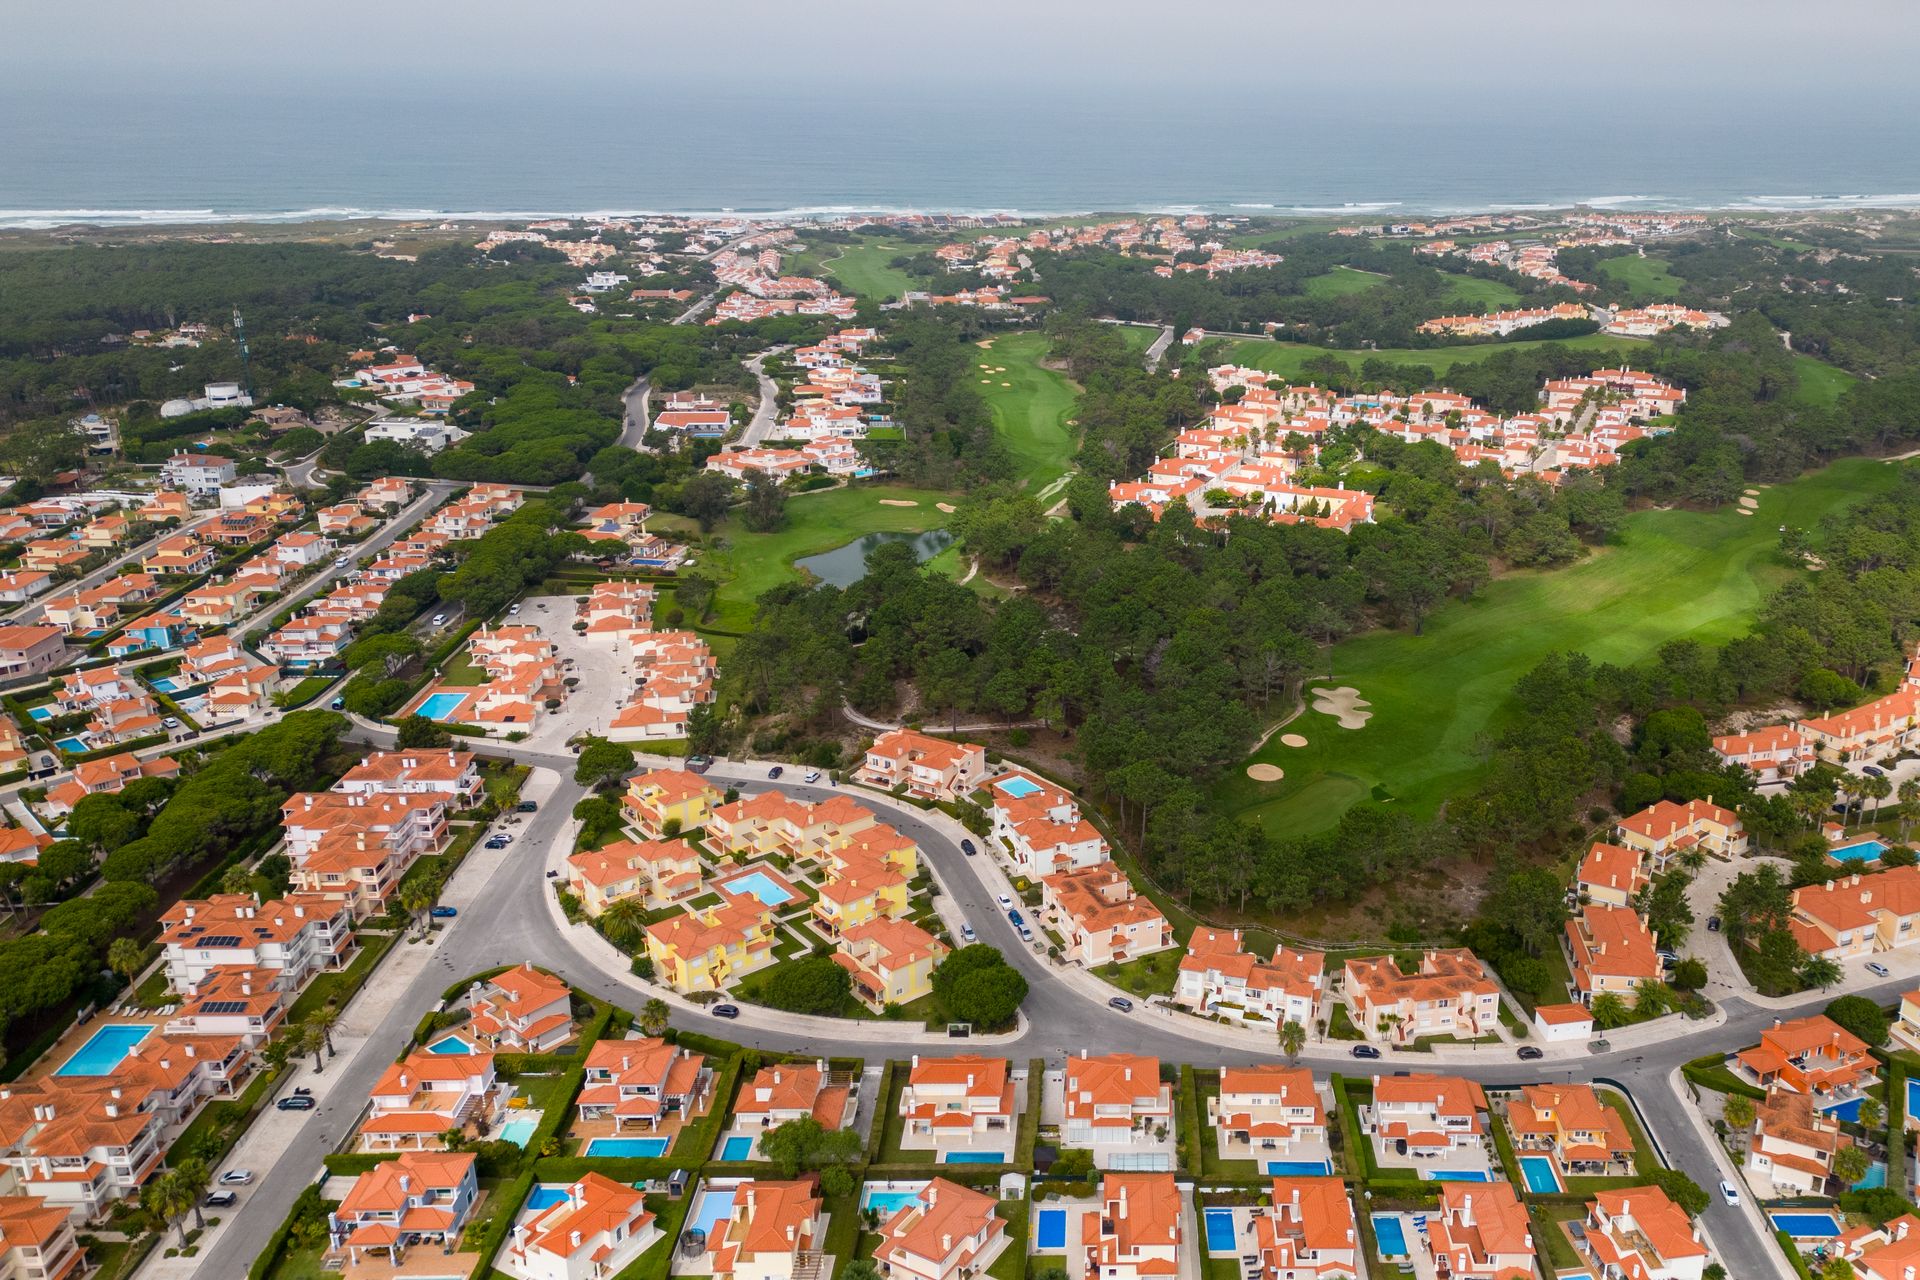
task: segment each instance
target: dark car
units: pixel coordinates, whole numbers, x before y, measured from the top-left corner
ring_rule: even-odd
[[[777,779],[782,776],[784,771],[783,766],[776,765],[771,767],[767,775],[769,779]]]
[[[343,709],[344,705],[344,696],[331,699],[330,705],[330,709],[337,711]]]
[[[497,835],[488,839],[485,843],[485,847],[489,849],[505,849],[509,843],[503,836]]]
[[[533,813],[538,811],[538,806],[537,802],[528,800],[518,802],[515,807],[515,812],[526,813]]]
[[[314,1109],[315,1101],[311,1096],[295,1095],[282,1098],[276,1104],[277,1109],[284,1111],[306,1111]]]
[[[436,905],[431,908],[429,913],[431,918],[454,918],[459,914],[456,907],[445,905]]]
[[[1710,916],[1707,921],[1707,927],[1710,932],[1719,932],[1721,928],[1721,918],[1717,916]]]
[[[216,1190],[205,1196],[203,1203],[206,1208],[227,1208],[236,1204],[238,1197],[232,1190]]]
[[[1545,1055],[1538,1046],[1520,1046],[1516,1052],[1519,1059],[1525,1061],[1533,1061],[1542,1059]]]
[[[960,843],[960,848],[964,855],[971,857],[977,855],[977,848],[970,839],[963,839]]]
[[[1131,1000],[1121,996],[1116,996],[1109,999],[1108,1003],[1109,1007],[1121,1012],[1131,1012],[1135,1006]]]
[[[1862,772],[1868,776],[1877,777],[1885,777],[1885,772],[1876,766],[1868,765],[1863,767]]]
[[[1379,1059],[1381,1055],[1380,1050],[1371,1044],[1354,1044],[1350,1050],[1351,1056],[1361,1059]]]
[[[711,1010],[712,1016],[728,1019],[737,1019],[741,1013],[737,1005],[729,1004],[715,1004]]]
[[[1024,927],[1024,919],[1020,912],[1016,909],[1010,909],[1008,915],[1010,922],[1018,929]]]
[[[706,755],[695,755],[688,758],[687,763],[687,769],[696,773],[704,773],[713,765],[713,758]]]

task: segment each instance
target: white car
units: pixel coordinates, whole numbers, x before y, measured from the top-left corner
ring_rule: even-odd
[[[333,563],[336,568],[346,567],[350,561],[350,557],[343,554],[335,557]]]
[[[431,625],[435,627],[443,626],[448,622],[449,615],[443,613],[435,615],[431,620]]]
[[[225,1187],[244,1186],[251,1184],[255,1176],[251,1170],[245,1169],[234,1169],[221,1174],[218,1180],[218,1185]]]
[[[814,769],[807,772],[804,776],[803,781],[809,784],[817,783],[821,776],[820,770]]]
[[[1889,969],[1879,962],[1868,962],[1865,967],[1867,971],[1877,977],[1883,978],[1887,978],[1891,976]]]
[[[509,616],[516,616],[520,614],[522,606],[518,603],[514,603],[508,610]]]
[[[999,894],[997,900],[1002,909],[1010,909],[1012,906],[1012,900],[1010,896],[1006,894]]]
[[[969,922],[962,925],[961,934],[963,940],[970,943],[975,941],[978,938],[976,932]]]
[[[1723,1180],[1719,1184],[1720,1194],[1727,1205],[1737,1207],[1740,1202],[1739,1192],[1729,1181]]]

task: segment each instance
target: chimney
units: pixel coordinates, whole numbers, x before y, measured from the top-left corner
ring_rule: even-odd
[[[114,1102],[108,1102],[105,1107],[105,1112],[109,1118],[118,1118],[120,1111],[118,1104]]]
[[[577,1250],[580,1246],[582,1242],[582,1233],[578,1230],[574,1230],[570,1232],[570,1245],[572,1249]]]

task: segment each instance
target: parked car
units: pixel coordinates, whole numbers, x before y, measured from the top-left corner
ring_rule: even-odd
[[[1862,770],[1865,775],[1876,777],[1885,777],[1885,772],[1881,768],[1871,765],[1865,765]]]
[[[1035,935],[1030,927],[1023,924],[1019,926],[1019,933],[1023,941],[1030,943],[1035,942]]]
[[[350,560],[349,556],[343,554],[335,557],[333,562],[335,567],[338,568],[347,566]]]
[[[686,766],[688,770],[696,773],[703,774],[713,765],[712,757],[705,755],[695,755],[688,758]]]
[[[484,847],[495,850],[507,848],[508,841],[506,837],[502,835],[496,835],[487,840]]]
[[[804,782],[811,784],[817,783],[822,776],[820,771],[816,769],[811,769],[804,776]]]
[[[1737,1190],[1729,1181],[1722,1179],[1719,1184],[1720,1195],[1727,1205],[1737,1207],[1740,1203],[1740,1198]]]
[[[974,942],[977,938],[976,932],[970,923],[962,925],[961,934],[963,940],[969,943]]]
[[[1711,932],[1719,932],[1721,928],[1721,918],[1716,915],[1709,917],[1707,921],[1707,929]]]
[[[1870,974],[1883,979],[1891,976],[1889,969],[1879,962],[1868,962],[1865,967]]]
[[[443,919],[456,917],[458,913],[457,908],[449,905],[434,905],[429,912],[430,917]]]
[[[1025,922],[1023,916],[1017,909],[1009,909],[1008,916],[1010,921],[1016,929],[1025,929]]]
[[[784,772],[783,766],[777,765],[771,767],[767,775],[770,780],[780,778]]]
[[[231,1190],[217,1190],[209,1193],[205,1196],[203,1203],[206,1208],[225,1208],[234,1206],[237,1202],[238,1196]]]
[[[170,730],[179,728],[181,723],[176,717],[166,717],[162,719],[163,727]]]
[[[312,1097],[312,1091],[310,1087],[301,1086],[292,1090],[293,1095],[297,1096]]]
[[[519,616],[522,606],[518,603],[511,605],[508,611],[509,616]]]
[[[314,1108],[315,1102],[312,1096],[298,1095],[281,1098],[276,1104],[277,1109],[284,1111],[308,1111]]]
[[[970,857],[976,856],[977,852],[977,848],[970,839],[962,839],[960,843],[960,848],[964,855]]]
[[[331,710],[342,710],[344,706],[344,696],[332,699],[329,705]]]
[[[528,800],[524,800],[517,803],[515,807],[515,812],[526,813],[530,813],[537,812],[538,808],[537,802]]]
[[[1108,1007],[1124,1013],[1133,1011],[1134,1006],[1131,1000],[1122,996],[1116,996],[1109,999]]]
[[[997,900],[1000,906],[1004,909],[1011,909],[1013,905],[1010,895],[1002,893],[998,895]]]
[[[739,1018],[740,1010],[736,1005],[728,1004],[717,1004],[712,1007],[711,1011],[714,1016],[727,1019],[735,1019]]]
[[[1544,1055],[1542,1050],[1536,1046],[1527,1045],[1518,1048],[1517,1055],[1520,1060],[1527,1061],[1533,1061],[1542,1059]]]
[[[1382,1055],[1378,1048],[1370,1044],[1360,1043],[1352,1046],[1350,1050],[1351,1056],[1358,1059],[1378,1060]]]
[[[440,613],[435,615],[431,620],[431,625],[435,627],[443,627],[448,621],[450,616],[445,613]]]
[[[224,1187],[233,1187],[250,1185],[253,1181],[255,1176],[251,1170],[242,1168],[230,1170],[220,1175],[218,1179],[218,1185]]]

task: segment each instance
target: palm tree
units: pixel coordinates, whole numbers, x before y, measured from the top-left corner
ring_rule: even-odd
[[[639,1012],[639,1020],[642,1031],[648,1036],[657,1037],[663,1034],[667,1029],[669,1024],[670,1010],[664,1001],[656,997],[648,1000]]]
[[[435,903],[438,891],[422,878],[402,884],[396,900],[408,915],[414,928],[423,932],[422,921]]]
[[[1882,802],[1893,794],[1894,787],[1892,781],[1884,776],[1869,776],[1862,780],[1862,789],[1865,795],[1873,800],[1876,819]]]
[[[331,1040],[331,1029],[340,1019],[341,1011],[334,1005],[323,1005],[308,1016],[306,1023],[318,1033],[328,1056],[336,1056],[336,1051]]]
[[[1277,1031],[1281,1048],[1287,1055],[1290,1066],[1297,1064],[1297,1059],[1305,1044],[1307,1038],[1305,1029],[1299,1021],[1290,1019],[1281,1024]]]
[[[600,927],[604,936],[623,949],[632,950],[643,933],[646,924],[645,912],[636,898],[620,898],[606,906],[599,918]]]
[[[161,1223],[163,1232],[168,1225],[178,1225],[180,1233],[180,1247],[185,1248],[187,1244],[185,1222],[187,1206],[183,1201],[181,1184],[176,1171],[167,1171],[149,1181],[141,1192],[141,1204],[148,1214]]]
[[[1843,1147],[1835,1153],[1833,1160],[1833,1176],[1849,1188],[1866,1176],[1870,1162],[1866,1149],[1857,1145]]]
[[[1840,965],[1831,958],[1824,956],[1810,956],[1801,965],[1797,975],[1806,986],[1826,989],[1840,982],[1844,975]]]
[[[1723,1105],[1723,1115],[1729,1127],[1737,1131],[1745,1131],[1751,1127],[1755,1116],[1755,1107],[1751,1098],[1738,1094],[1728,1094]]]
[[[211,1174],[205,1162],[197,1157],[188,1157],[176,1163],[172,1174],[179,1182],[183,1197],[191,1207],[197,1229],[204,1229],[204,1220],[201,1213],[201,1201],[211,1182]]]
[[[146,958],[144,949],[132,937],[123,937],[114,938],[108,949],[107,960],[110,969],[119,974],[131,985],[138,974],[145,966]]]
[[[290,1030],[289,1034],[297,1046],[297,1051],[303,1053],[311,1053],[314,1059],[312,1069],[316,1075],[323,1073],[324,1067],[323,1053],[325,1046],[324,1037],[312,1023],[303,1021]]]
[[[1900,784],[1897,793],[1901,806],[1902,842],[1907,842],[1916,810],[1920,810],[1920,779],[1909,778]]]

